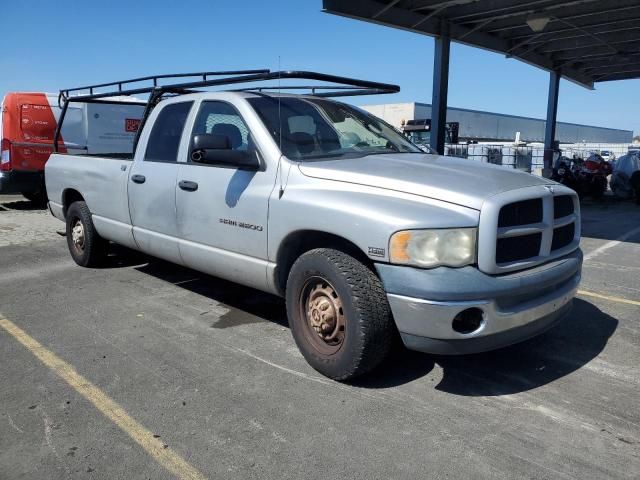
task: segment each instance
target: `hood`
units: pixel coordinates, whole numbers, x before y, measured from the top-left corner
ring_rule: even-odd
[[[553,181],[516,170],[466,159],[425,154],[383,154],[352,158],[332,159],[301,162],[298,167],[305,176],[365,185],[418,195],[480,210],[485,199],[498,193],[519,188],[538,185],[553,184]]]

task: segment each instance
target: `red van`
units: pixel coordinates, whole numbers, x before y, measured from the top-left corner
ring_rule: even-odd
[[[30,200],[41,203],[47,201],[44,180],[44,166],[53,150],[53,138],[61,110],[58,105],[58,94],[30,92],[13,92],[7,94],[2,101],[1,108],[2,114],[0,122],[0,193],[21,193]],[[117,102],[101,104],[70,104],[61,134],[58,148],[62,152],[92,154],[130,152],[136,131],[145,107],[137,99],[119,97]]]

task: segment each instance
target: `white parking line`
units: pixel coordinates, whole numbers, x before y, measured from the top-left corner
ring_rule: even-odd
[[[70,364],[66,362],[45,347],[23,330],[0,314],[0,330],[4,330],[25,347],[47,367],[55,373],[71,387],[91,403],[99,411],[124,431],[135,442],[160,464],[172,473],[180,480],[206,480],[205,476],[155,436],[145,427],[128,414],[125,410],[105,393],[83,376]],[[47,442],[54,452],[58,456],[49,439],[51,423],[45,416],[45,433]]]
[[[608,242],[589,253],[584,256],[584,261],[587,261],[601,254],[607,250],[614,247],[623,242],[634,235],[640,232],[640,226],[627,232],[616,239]]]

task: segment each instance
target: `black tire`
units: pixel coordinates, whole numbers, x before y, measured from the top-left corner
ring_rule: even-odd
[[[369,372],[378,366],[388,354],[397,334],[384,289],[376,274],[352,256],[334,249],[320,248],[305,253],[296,260],[289,273],[286,289],[287,313],[292,334],[302,354],[310,365],[325,376],[341,381],[349,380]],[[319,326],[317,322],[319,311],[324,321],[324,314],[328,312],[329,321]],[[331,320],[335,315],[339,320]],[[316,318],[315,330],[313,324]],[[326,325],[329,329],[323,330]]]
[[[85,267],[96,267],[101,265],[106,257],[107,249],[107,243],[97,232],[94,227],[89,209],[84,201],[76,201],[70,205],[67,211],[66,218],[66,235],[69,251],[74,261],[79,265]],[[74,232],[74,228],[81,227],[81,230]]]
[[[606,181],[602,182],[598,182],[593,185],[592,192],[592,196],[596,199],[602,199],[606,190]]]

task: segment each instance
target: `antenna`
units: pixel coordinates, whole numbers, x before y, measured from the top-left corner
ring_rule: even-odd
[[[282,134],[281,111],[281,72],[281,58],[282,57],[278,56],[278,109],[279,131],[279,147],[282,152]]]

